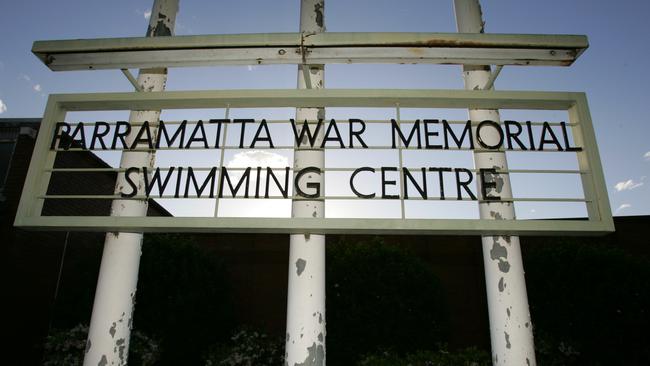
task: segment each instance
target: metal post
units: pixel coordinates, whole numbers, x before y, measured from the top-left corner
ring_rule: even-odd
[[[482,240],[493,360],[493,365],[536,365],[532,327],[526,290],[519,238],[518,236],[483,236]],[[465,33],[483,33],[484,25],[479,0],[454,0],[455,10],[458,32]],[[513,203],[497,202],[479,203],[480,219],[509,220],[516,219]],[[463,70],[465,89],[472,90],[482,89],[489,84],[491,75],[489,66],[476,66],[464,65]],[[474,152],[475,168],[493,168],[500,170],[508,170],[505,152]],[[503,174],[492,179],[497,183],[491,194],[503,197],[513,197],[509,177]],[[469,114],[472,121],[491,120],[497,122],[501,119],[497,110],[486,110],[470,109]],[[495,128],[481,130],[481,136],[489,141],[498,141],[498,134]]]
[[[126,365],[127,361],[132,318],[136,292],[143,236],[142,233],[116,233],[107,233],[104,248],[95,296],[84,361],[84,366]],[[146,35],[151,37],[172,35],[178,10],[178,0],[154,0],[148,29]],[[164,68],[140,70],[137,81],[144,92],[159,91],[164,90],[168,71]],[[148,204],[146,200],[113,200],[110,216],[146,216]],[[153,167],[155,159],[155,152],[124,152],[121,158],[120,167]],[[130,111],[129,123],[148,121],[155,126],[160,116],[160,110],[156,111]],[[116,193],[126,184],[123,174],[119,174],[116,183]],[[144,186],[140,182],[138,195],[144,194]],[[133,133],[126,141],[130,144],[135,137]],[[156,134],[158,129],[152,128],[152,135]]]
[[[298,234],[290,236],[290,247],[288,280],[287,317],[285,365],[325,365],[325,235]],[[300,30],[304,37],[325,31],[324,22],[324,0],[301,0],[300,21]],[[313,166],[324,169],[324,150],[318,148],[323,137],[322,128],[313,149],[306,146],[296,147],[294,154],[294,173],[302,168]],[[324,78],[324,65],[307,65],[303,64],[298,66],[298,89],[323,88]],[[321,197],[312,199],[296,200],[292,201],[292,217],[324,217],[324,201]],[[324,108],[296,108],[296,121],[325,119]],[[318,174],[313,173],[305,175],[304,183],[313,182],[320,184],[320,195],[324,196],[324,173]],[[311,188],[302,187],[306,192],[313,193]]]

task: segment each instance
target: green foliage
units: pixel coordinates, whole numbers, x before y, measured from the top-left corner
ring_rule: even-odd
[[[226,339],[232,330],[233,314],[227,277],[223,264],[212,256],[207,255],[184,236],[165,234],[163,235],[145,235],[138,287],[134,326],[155,335],[161,339],[163,352],[161,359],[161,364],[200,364],[201,355],[209,345]]]
[[[218,344],[209,351],[205,358],[205,366],[279,366],[283,364],[284,360],[284,343],[281,338],[276,338],[270,337],[262,332],[244,328],[236,332],[231,338],[230,342],[226,344]]]
[[[419,351],[402,356],[388,352],[384,352],[368,356],[359,362],[356,366],[491,366],[491,361],[490,356],[487,352],[474,348],[469,348],[452,352],[446,351],[444,348],[437,351]]]
[[[328,244],[327,257],[327,358],[329,365],[348,365],[357,361],[362,355],[381,349],[391,349],[399,353],[421,349],[431,349],[446,338],[447,320],[443,295],[438,279],[427,265],[398,246],[388,245],[377,238],[367,242],[353,242],[344,240],[332,245]]]
[[[650,326],[650,262],[629,256],[611,245],[595,239],[567,239],[557,243],[549,243],[542,246],[528,247],[525,264],[532,318],[535,324],[538,363],[542,365],[608,365],[612,364],[641,365],[650,365],[650,349],[648,345],[647,330]]]
[[[44,359],[43,366],[79,366],[83,364],[83,360],[88,330],[88,325],[80,324],[71,329],[59,330],[54,332],[46,338],[44,346]],[[131,334],[128,364],[134,366],[150,366],[155,365],[159,358],[160,354],[159,346],[157,342],[139,331],[133,331]]]

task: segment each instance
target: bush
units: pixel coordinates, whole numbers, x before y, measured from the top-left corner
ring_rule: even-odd
[[[491,360],[490,356],[487,352],[474,348],[469,348],[453,352],[449,352],[444,349],[436,351],[420,351],[403,356],[398,355],[385,352],[379,354],[367,356],[356,365],[360,366],[491,366]]]
[[[353,365],[362,355],[382,349],[390,349],[398,353],[423,349],[434,349],[436,345],[446,340],[447,319],[442,292],[438,279],[427,265],[398,246],[384,244],[379,238],[364,242],[349,242],[344,239],[327,247],[327,360],[330,365]]]
[[[647,330],[650,326],[650,265],[648,261],[632,257],[612,246],[595,239],[565,239],[558,243],[553,243],[527,248],[525,263],[532,318],[534,322],[539,365],[607,365],[611,364],[650,365],[650,351],[647,340]]]
[[[78,366],[82,365],[85,352],[86,342],[88,331],[88,325],[80,324],[71,329],[59,330],[54,332],[46,338],[44,346],[44,366]],[[158,360],[160,355],[160,351],[158,343],[138,330],[131,333],[128,364],[134,366],[148,366],[155,365]]]
[[[185,237],[180,235],[164,234],[160,235],[145,235],[134,317],[134,327],[155,335],[160,338],[162,347],[161,364],[200,364],[202,355],[209,345],[225,340],[232,331],[233,314],[227,277],[224,265],[213,256],[207,255]]]
[[[218,344],[205,356],[205,366],[279,366],[283,364],[284,360],[284,343],[281,338],[273,338],[261,332],[249,329],[241,329],[234,334],[228,344]]]

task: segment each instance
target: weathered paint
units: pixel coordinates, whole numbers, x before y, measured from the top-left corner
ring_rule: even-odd
[[[324,320],[325,308],[325,235],[295,234],[290,236],[290,248],[287,309],[287,335],[285,349],[285,364],[293,366],[325,365],[325,324]],[[320,33],[324,31],[324,0],[302,0],[300,14],[300,30],[303,35]],[[298,89],[322,89],[324,85],[324,65],[303,65],[298,65]],[[324,168],[324,149],[301,148],[294,150],[294,171],[311,166]],[[320,198],[305,200],[293,200],[292,205],[292,217],[324,218],[324,201]],[[325,117],[324,108],[296,108],[296,120],[301,121],[305,120],[316,121]],[[317,181],[324,188],[324,174],[307,174],[304,184]],[[322,128],[318,134],[316,146],[320,146],[324,134]],[[325,193],[322,187],[321,194]]]
[[[106,237],[93,308],[84,360],[84,366],[105,365],[127,365],[128,351],[139,268],[143,235],[139,233],[116,233],[108,232]],[[175,19],[178,9],[178,0],[154,0],[147,36],[172,35]],[[147,69],[140,71],[137,81],[143,92],[164,91],[167,75],[166,69]],[[128,201],[114,200],[111,209],[111,216],[146,216],[147,208],[147,200],[132,200]],[[120,166],[154,166],[155,156],[153,152],[127,152],[122,154]],[[131,111],[128,122],[157,121],[161,111],[154,111]],[[117,175],[116,192],[125,184],[124,175]],[[138,183],[138,192],[144,192],[142,182]],[[133,141],[135,134],[131,134],[126,141]],[[154,128],[153,135],[158,132]]]
[[[482,241],[493,361],[494,365],[536,365],[532,328],[528,326],[530,318],[519,239],[517,236],[483,236]],[[464,33],[484,33],[484,25],[479,0],[454,0],[458,32]],[[465,65],[462,70],[466,90],[479,90],[487,86],[491,88],[494,78],[488,66],[475,66]],[[480,219],[507,220],[515,220],[515,215],[513,202],[484,202],[479,203]],[[490,168],[499,171],[508,169],[505,152],[478,152],[474,151],[475,169]],[[496,183],[494,187],[490,187],[487,194],[507,198],[512,197],[512,191],[508,175],[501,175],[501,179],[487,173],[485,177]],[[474,121],[492,120],[496,122],[500,121],[499,110],[469,109],[470,119]],[[498,138],[497,130],[492,128],[482,135],[488,140]]]

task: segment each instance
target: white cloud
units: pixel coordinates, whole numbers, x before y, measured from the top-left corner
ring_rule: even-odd
[[[34,91],[39,92],[43,89],[42,88],[40,84],[37,84],[33,86]]]
[[[618,192],[626,190],[631,190],[639,187],[643,185],[643,182],[635,182],[634,180],[630,179],[626,181],[624,181],[618,182],[614,187]]]
[[[257,67],[252,65],[248,65],[247,67],[248,71],[252,71],[256,69]]]
[[[5,103],[0,99],[0,114],[4,113],[7,109],[7,107]]]
[[[631,204],[623,203],[615,210],[615,213],[619,213],[621,211],[632,207]]]
[[[31,79],[29,75],[24,74],[20,74],[20,76],[23,80],[27,81],[31,81]]]
[[[650,151],[646,152],[643,156],[646,161],[650,161]]]
[[[150,19],[151,15],[151,10],[145,10],[143,14],[144,18],[146,19]]]
[[[252,150],[250,151],[242,152],[235,154],[231,160],[227,164],[227,168],[240,167],[269,167],[282,168],[289,166],[287,157],[276,153],[259,150]]]

